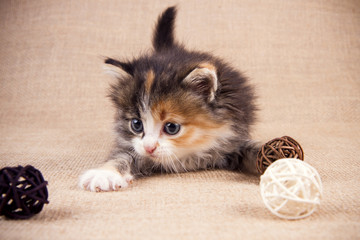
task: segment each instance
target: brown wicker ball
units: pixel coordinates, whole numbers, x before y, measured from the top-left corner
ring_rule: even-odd
[[[276,138],[264,144],[261,148],[258,154],[256,163],[258,172],[261,174],[263,174],[268,166],[275,161],[279,159],[286,158],[297,158],[304,161],[304,153],[302,148],[299,143],[292,138],[287,136],[282,136],[284,137]]]

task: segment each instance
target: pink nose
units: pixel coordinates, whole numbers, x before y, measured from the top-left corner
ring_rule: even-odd
[[[147,153],[152,154],[154,154],[152,153],[156,150],[157,146],[146,146],[144,147]]]

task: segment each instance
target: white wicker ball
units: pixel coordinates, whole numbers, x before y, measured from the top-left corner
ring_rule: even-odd
[[[304,162],[298,159],[292,158],[287,158],[285,159],[280,159],[272,163],[261,177],[260,184],[261,195],[266,206],[272,213],[279,217],[287,219],[298,219],[306,217],[312,214],[320,203],[322,195],[322,183],[319,175],[315,168]]]

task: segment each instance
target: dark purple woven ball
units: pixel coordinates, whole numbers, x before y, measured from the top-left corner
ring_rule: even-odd
[[[49,203],[48,198],[47,183],[44,179],[40,171],[32,166],[28,165],[25,167],[20,166],[16,167],[7,167],[0,170],[0,214],[12,219],[27,219],[40,212],[45,204]]]

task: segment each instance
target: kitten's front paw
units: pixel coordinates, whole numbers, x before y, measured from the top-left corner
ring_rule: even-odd
[[[79,185],[82,189],[91,191],[95,192],[104,191],[116,191],[121,188],[125,188],[129,186],[128,185],[132,183],[133,177],[131,174],[122,175],[118,172],[112,171],[107,169],[103,169],[92,169],[87,171],[81,175],[79,181]]]

